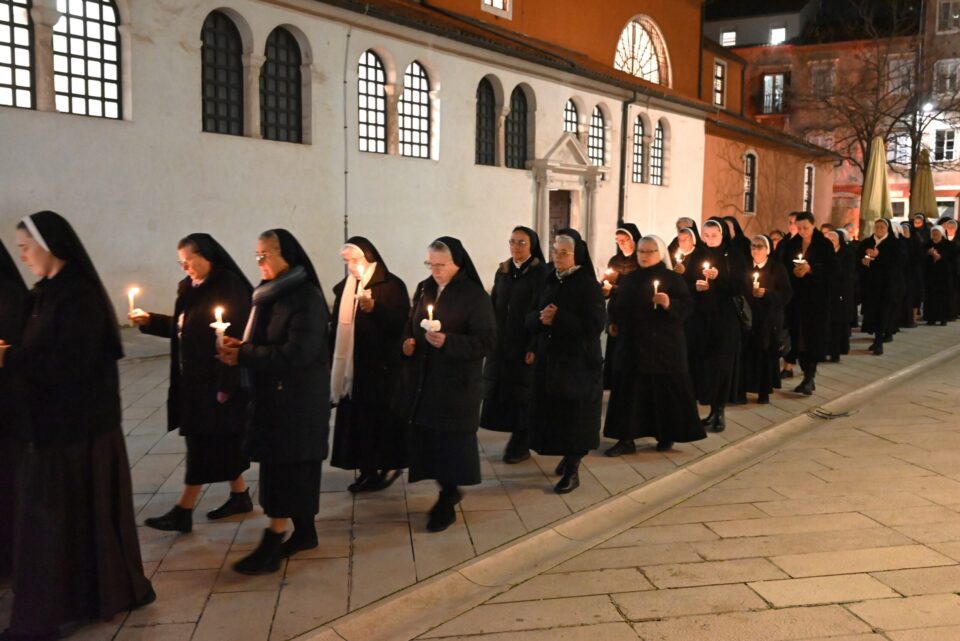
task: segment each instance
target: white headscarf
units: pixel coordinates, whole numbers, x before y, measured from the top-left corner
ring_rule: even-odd
[[[762,264],[754,263],[755,267],[762,269],[769,262],[772,251],[771,243],[769,239],[766,235],[760,234],[756,234],[751,239],[751,243],[758,239],[762,240],[767,249],[768,253],[767,257]]]
[[[661,262],[669,269],[673,269],[671,258],[669,254],[667,245],[660,236],[652,235],[642,236],[640,240],[641,244],[644,241],[652,241],[656,243],[661,258]],[[638,250],[639,248],[639,242],[638,244]]]
[[[887,238],[893,233],[891,229],[892,227],[888,220],[881,218],[874,222],[882,222],[886,226],[887,230],[887,234],[882,237],[877,237],[875,230],[873,236],[875,243],[875,247],[877,247]]]
[[[947,235],[944,227],[938,224],[939,225],[933,225],[930,230],[931,234],[931,242],[932,240],[932,232],[935,230],[941,232],[941,241],[947,240]]]
[[[354,244],[345,244],[341,249],[341,255],[345,258],[359,258],[362,271],[362,280],[357,279],[353,274],[348,272],[341,295],[337,324],[331,374],[331,400],[335,403],[346,397],[351,395],[354,376],[355,319],[357,311],[358,296],[369,282],[375,272],[377,263],[368,263],[364,258],[364,251]]]

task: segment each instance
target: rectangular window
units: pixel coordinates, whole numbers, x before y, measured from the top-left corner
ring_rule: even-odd
[[[644,125],[641,117],[637,116],[634,126],[632,180],[635,183],[644,183]]]
[[[902,94],[910,94],[912,90],[914,61],[912,57],[896,56],[888,58],[887,65],[887,91],[891,93]]]
[[[936,65],[936,91],[941,94],[955,94],[960,93],[960,59],[939,60]]]
[[[726,78],[727,66],[725,62],[717,60],[714,66],[713,99],[714,106],[725,107],[726,85]]]
[[[481,9],[488,12],[508,18],[512,18],[512,8],[513,0],[482,0]]]
[[[941,0],[939,4],[938,24],[937,27],[938,32],[947,32],[960,30],[960,0]]]
[[[786,27],[774,27],[770,29],[769,45],[778,45],[782,43],[786,40]]]
[[[744,159],[744,213],[754,213],[756,201],[756,156],[751,153],[747,153]]]
[[[935,138],[934,161],[950,161],[955,159],[955,144],[956,132],[951,129],[944,129],[936,132]]]
[[[650,173],[649,178],[650,184],[658,186],[663,185],[664,144],[664,133],[662,125],[658,123],[655,129],[655,134],[650,153]]]
[[[888,142],[887,149],[887,162],[893,164],[910,165],[912,141],[909,134],[897,134]]]
[[[725,47],[732,47],[736,45],[737,36],[737,32],[734,30],[730,30],[721,32],[720,44]]]
[[[783,112],[784,102],[784,96],[785,76],[782,72],[775,74],[767,74],[763,76],[763,114],[779,113]]]
[[[812,165],[805,165],[804,170],[803,199],[803,211],[812,212],[812,205],[814,190],[814,180],[815,170]]]
[[[813,63],[810,68],[810,74],[811,90],[814,96],[821,98],[826,98],[833,95],[834,91],[835,75],[835,66],[833,61],[824,61]]]

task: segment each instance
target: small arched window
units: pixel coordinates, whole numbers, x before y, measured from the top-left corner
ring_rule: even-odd
[[[267,39],[265,51],[265,58],[260,74],[260,90],[261,138],[269,140],[300,143],[303,137],[302,116],[302,91],[301,72],[302,58],[299,45],[295,37],[286,29],[279,27],[271,32]]]
[[[430,158],[430,108],[430,81],[425,69],[419,62],[413,61],[406,69],[404,75],[404,88],[398,104],[399,118],[399,139],[401,155],[416,158]]]
[[[244,96],[242,56],[243,50],[241,35],[233,21],[224,12],[214,11],[205,18],[201,34],[203,131],[233,135],[244,135]]]
[[[121,118],[121,44],[119,30],[119,15],[113,0],[93,0],[77,1],[57,0],[57,9],[62,15],[53,28],[53,51],[55,102],[57,111],[76,114],[117,119]]]
[[[510,100],[510,110],[505,122],[505,163],[508,168],[526,169],[528,142],[528,105],[526,96],[522,88],[518,86],[513,90]]]
[[[670,85],[669,63],[666,45],[659,28],[654,21],[645,16],[638,16],[631,21],[622,32],[617,48],[614,61],[614,68],[656,84]]]
[[[757,167],[757,156],[753,153],[747,153],[744,157],[744,213],[755,213],[756,209],[756,189]]]
[[[665,146],[665,135],[663,123],[658,121],[655,130],[650,152],[650,174],[649,176],[650,184],[659,186],[663,185]]]
[[[378,55],[371,50],[366,50],[360,57],[358,64],[358,139],[360,152],[387,153],[386,75],[384,64]]]
[[[25,108],[34,108],[34,62],[33,58],[34,36],[33,23],[30,16],[31,0],[0,0],[0,106],[11,106]]]
[[[478,85],[476,93],[476,140],[475,163],[481,165],[496,165],[496,141],[497,137],[496,126],[496,100],[493,86],[488,79],[484,77]]]
[[[634,124],[633,139],[633,154],[632,181],[635,183],[644,183],[644,166],[645,146],[644,139],[645,131],[642,117],[638,115],[635,120]]]
[[[603,166],[605,162],[605,123],[603,114],[599,106],[596,106],[592,113],[588,131],[588,156],[594,166]]]
[[[563,117],[563,131],[577,136],[579,135],[579,114],[576,105],[572,100],[568,100],[565,105]]]

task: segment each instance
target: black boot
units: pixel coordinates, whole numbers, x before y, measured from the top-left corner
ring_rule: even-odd
[[[711,406],[710,412],[707,417],[701,419],[701,424],[706,428],[711,428],[715,422],[717,417],[717,410],[715,406]]]
[[[224,518],[238,514],[245,514],[253,511],[253,506],[248,488],[241,492],[237,493],[231,492],[228,500],[220,507],[205,514],[209,520],[215,520]]]
[[[617,457],[626,454],[631,454],[636,453],[636,446],[633,439],[619,439],[617,443],[609,448],[604,452],[605,456],[612,457]]]
[[[723,432],[726,426],[725,421],[725,409],[723,405],[719,405],[715,410],[715,418],[713,422],[711,427],[714,432]]]
[[[813,375],[805,375],[801,383],[801,384],[794,389],[794,392],[808,396],[812,395],[813,391],[815,391],[815,385]]]
[[[563,476],[555,486],[554,491],[559,494],[563,494],[571,492],[580,486],[579,473],[580,457],[567,456],[563,458],[565,462]]]
[[[875,355],[882,355],[884,350],[883,345],[883,339],[882,334],[875,334],[874,340],[872,344],[869,349]]]
[[[759,393],[758,396],[758,401],[757,399],[758,404],[769,404],[770,402],[769,393]]]
[[[530,455],[526,431],[514,431],[511,435],[509,440],[505,448],[502,460],[508,464],[516,464],[528,460]]]
[[[656,445],[656,451],[662,452],[671,450],[674,444],[672,441],[658,441]]]
[[[268,528],[264,532],[262,540],[256,549],[248,555],[233,565],[233,569],[240,574],[251,575],[259,575],[268,574],[278,571],[282,565],[281,546],[284,535],[283,531],[277,534]]]
[[[297,517],[292,519],[294,526],[293,534],[285,541],[280,545],[280,555],[283,557],[289,557],[301,551],[312,549],[318,547],[318,540],[315,523],[313,517]]]
[[[152,517],[145,519],[144,524],[151,528],[163,531],[178,531],[184,533],[188,533],[192,531],[192,509],[188,509],[175,505],[170,511],[158,517]]]
[[[566,466],[566,457],[563,457],[558,463],[554,470],[554,474],[559,476],[563,476],[565,472]]]
[[[445,530],[456,521],[456,515],[455,506],[462,499],[462,495],[456,486],[441,489],[438,499],[430,511],[427,526],[428,532],[439,532]]]

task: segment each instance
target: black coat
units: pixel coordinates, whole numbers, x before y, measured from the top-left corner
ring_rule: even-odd
[[[824,357],[829,337],[829,322],[830,282],[837,276],[838,260],[832,244],[818,229],[814,229],[812,238],[807,251],[803,252],[803,238],[798,235],[781,243],[783,250],[780,254],[788,274],[794,297],[786,309],[786,318],[790,333],[793,350],[814,362],[820,361]],[[801,253],[812,270],[802,278],[795,276],[793,260]]]
[[[926,242],[923,267],[925,283],[924,311],[924,320],[931,322],[945,322],[951,319],[955,293],[955,277],[954,268],[956,248],[953,243],[943,239],[937,244],[931,240]],[[935,250],[940,256],[940,260],[934,260],[930,250]]]
[[[855,317],[857,313],[856,292],[857,270],[857,251],[849,244],[841,246],[836,253],[837,259],[837,271],[831,295],[831,322],[849,327],[850,319]]]
[[[330,371],[328,348],[328,332],[329,312],[319,289],[307,280],[280,294],[274,301],[258,306],[256,328],[251,338],[240,347],[239,364],[248,371],[251,380],[253,412],[248,434],[249,453],[253,461],[264,463],[320,462],[328,455]]]
[[[770,257],[762,268],[753,267],[746,273],[749,292],[746,297],[751,309],[752,320],[750,333],[746,340],[746,349],[756,351],[772,351],[779,353],[782,331],[784,326],[785,310],[793,295],[788,273],[782,264]],[[758,284],[764,291],[764,297],[753,296],[753,273],[758,275]]]
[[[493,351],[496,341],[496,320],[490,298],[481,285],[469,278],[462,270],[447,285],[437,300],[437,283],[430,277],[418,285],[408,322],[404,325],[403,339],[414,338],[416,342],[414,354],[405,360],[402,381],[395,399],[395,410],[403,420],[444,432],[475,433],[479,426],[479,412],[483,394],[482,375],[483,359]],[[419,324],[428,317],[427,307],[434,304],[434,319],[441,322],[441,332],[447,335],[443,348],[437,349],[426,342],[425,331]]]
[[[10,280],[5,280],[0,275],[0,339],[9,344],[16,344],[20,341],[27,309],[25,307],[28,296],[21,283]],[[20,409],[14,388],[14,382],[7,368],[0,368],[0,416],[5,417],[0,423],[0,437],[13,435],[17,430],[17,422],[13,417],[19,414]]]
[[[862,330],[867,333],[892,332],[896,307],[903,294],[904,247],[897,238],[890,232],[878,246],[873,235],[860,242],[858,257],[858,270],[861,290],[863,321]],[[867,249],[877,249],[879,253],[876,258],[870,261],[869,267],[863,264]]]
[[[182,436],[193,436],[243,432],[247,397],[240,385],[240,372],[238,368],[224,365],[216,358],[216,331],[209,325],[215,320],[214,309],[218,306],[224,307],[226,320],[231,323],[225,335],[237,338],[242,338],[250,308],[250,292],[246,283],[232,271],[215,267],[202,284],[194,288],[189,277],[180,281],[173,316],[151,313],[149,323],[140,328],[140,332],[170,339],[170,383],[167,402],[168,430],[179,429]],[[226,393],[230,398],[223,405],[217,401],[217,393]]]

